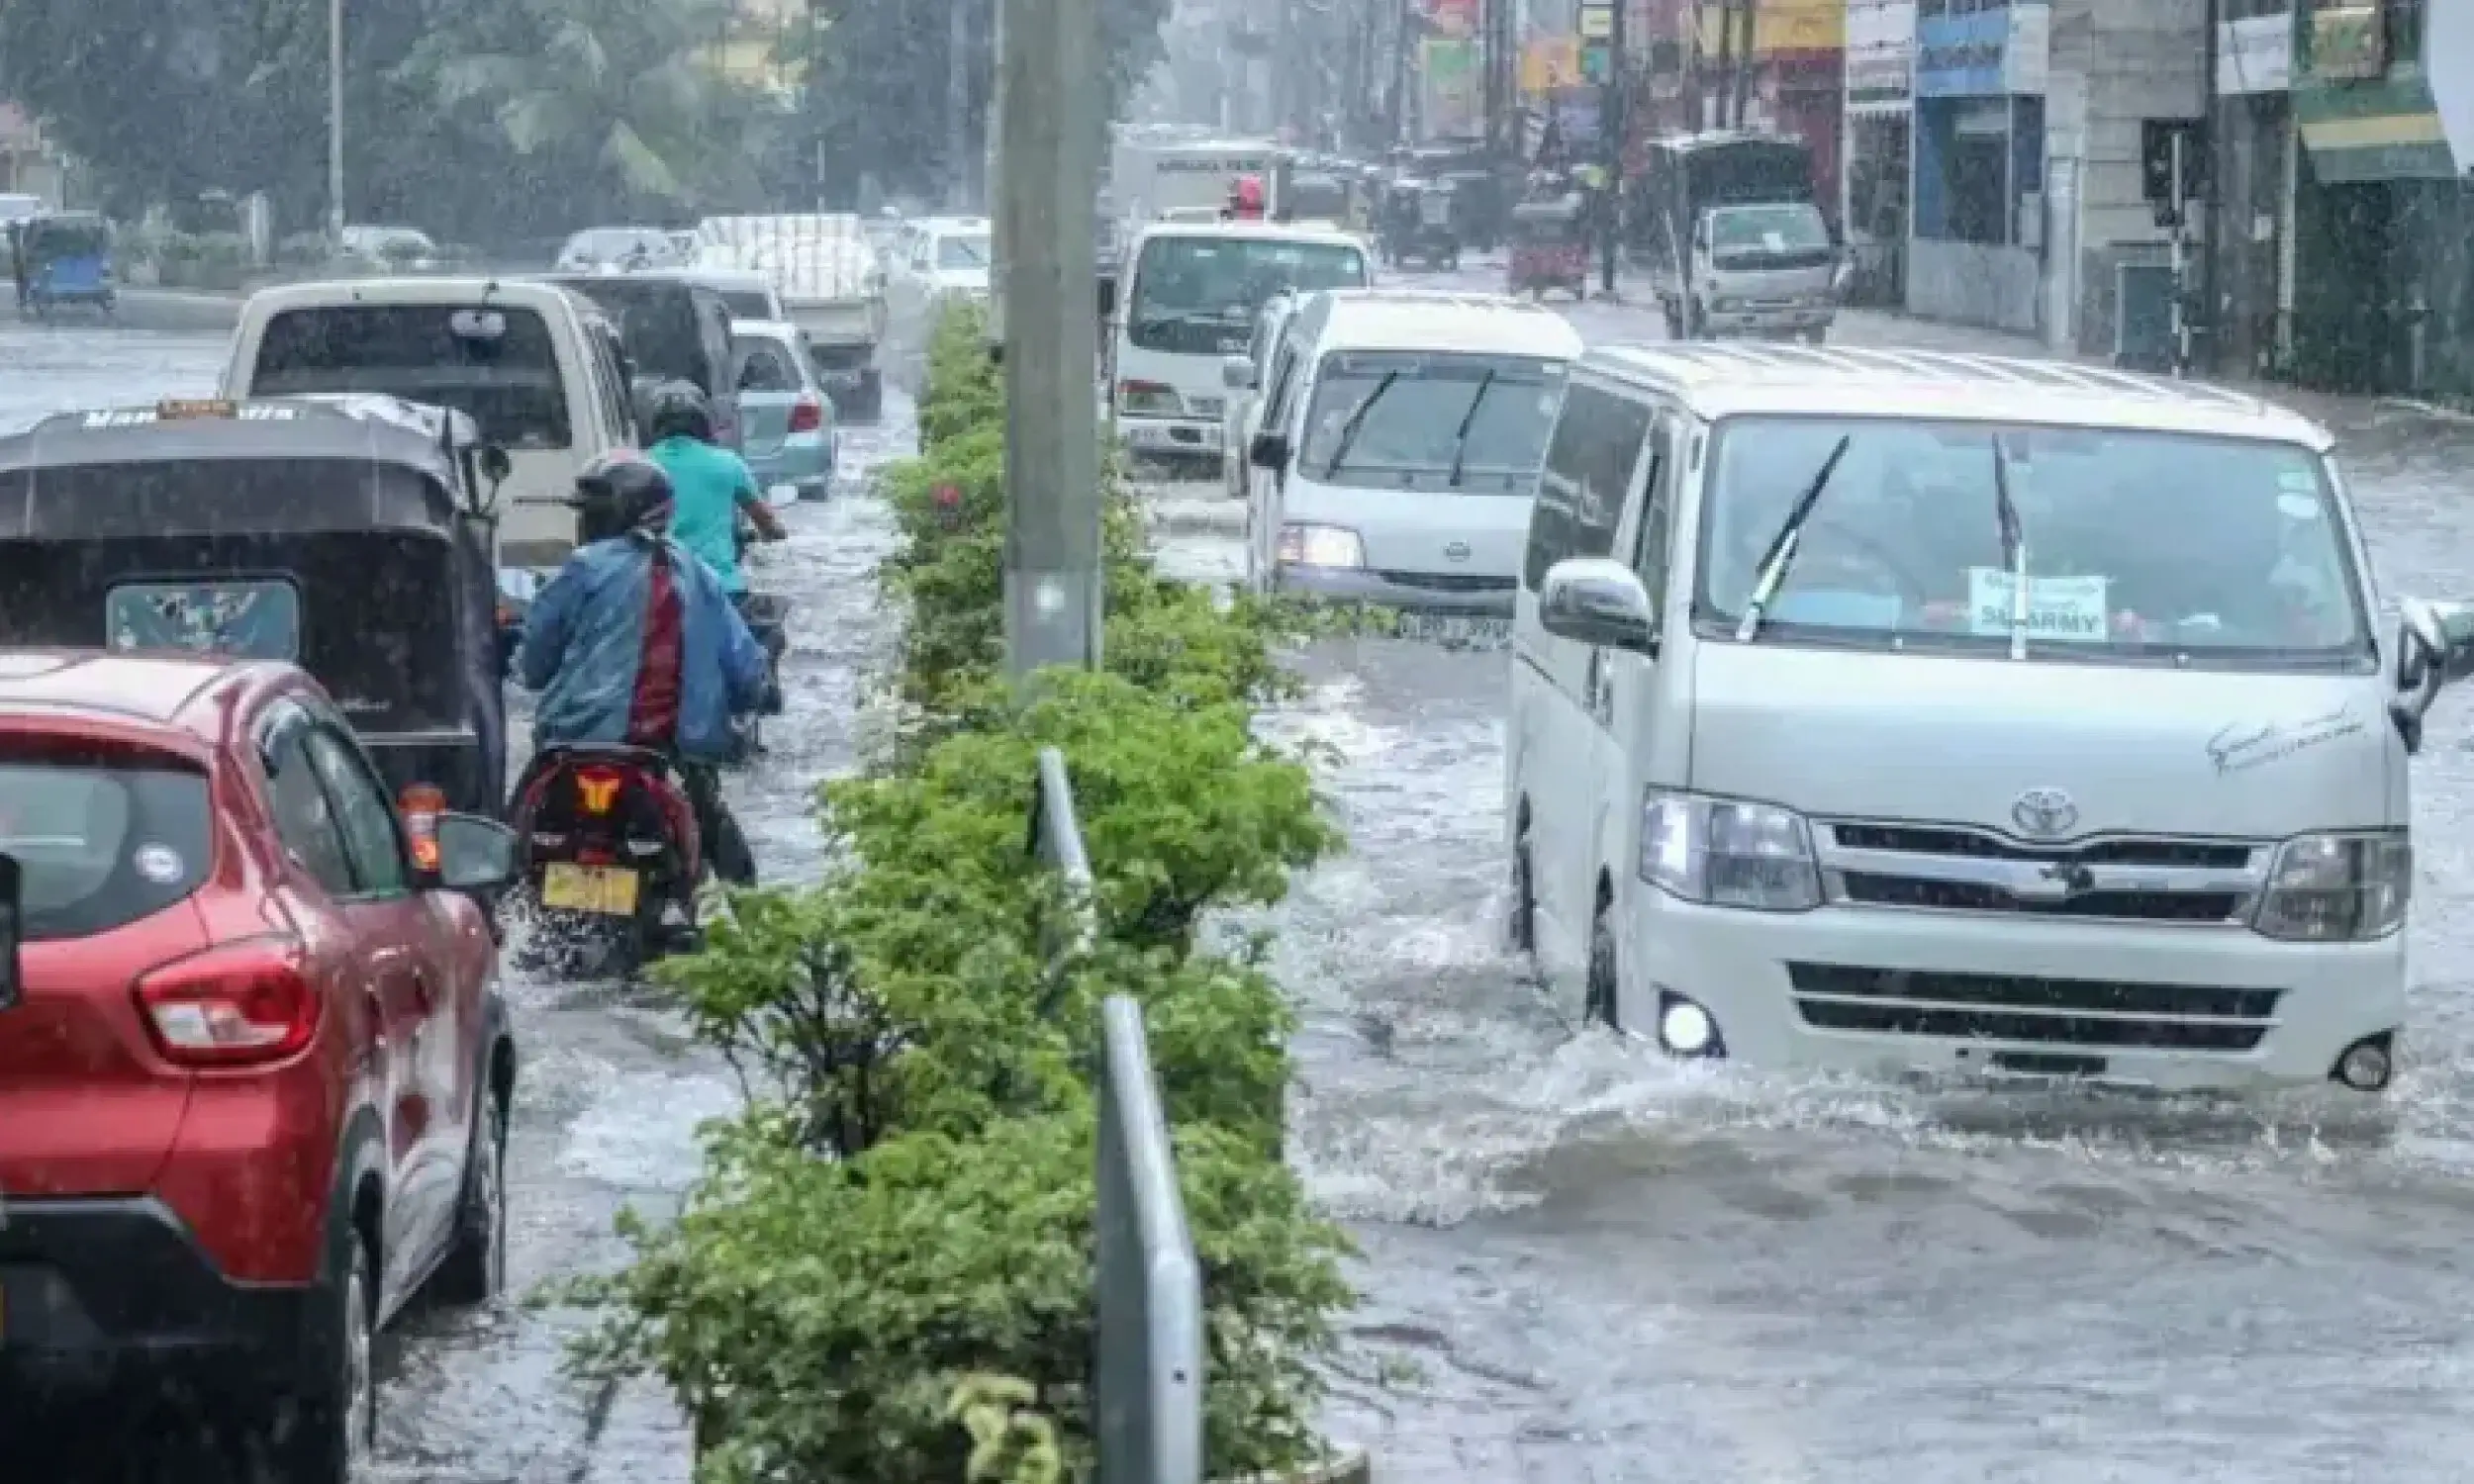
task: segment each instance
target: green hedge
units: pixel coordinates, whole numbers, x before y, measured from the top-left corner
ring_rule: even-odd
[[[1280,1153],[1292,1016],[1253,945],[1215,953],[1196,941],[1205,913],[1278,900],[1291,873],[1339,848],[1304,766],[1252,735],[1252,709],[1291,688],[1272,649],[1298,626],[1282,607],[1214,596],[1156,577],[1143,557],[1139,516],[1108,462],[1105,671],[1052,673],[1021,694],[1000,682],[1001,406],[976,311],[963,308],[940,324],[920,404],[921,453],[884,478],[900,538],[880,577],[905,627],[897,689],[907,724],[858,775],[820,788],[819,815],[838,863],[814,887],[739,894],[701,954],[662,967],[704,1039],[727,1057],[751,1094],[751,1112],[712,1131],[711,1163],[672,1226],[627,1220],[634,1264],[575,1290],[600,1316],[578,1358],[588,1374],[657,1371],[699,1421],[701,1481],[838,1484],[994,1477],[1023,1484],[1086,1472],[1093,1448],[1094,1105],[1098,1000],[1119,992],[1141,1001],[1171,1120],[1208,1312],[1206,1453],[1216,1477],[1296,1468],[1318,1459],[1319,1364],[1353,1296],[1341,1274],[1346,1237],[1313,1215]],[[1070,906],[1025,851],[1038,749],[1054,744],[1067,756],[1095,876],[1098,941],[1053,975],[1041,954]]]

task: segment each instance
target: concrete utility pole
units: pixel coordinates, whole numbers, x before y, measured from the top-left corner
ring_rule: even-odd
[[[957,216],[972,210],[968,98],[968,62],[973,7],[959,0],[949,0],[949,21],[946,88],[947,141],[947,206]]]
[[[344,192],[343,145],[343,0],[330,0],[329,7],[329,196],[328,227],[330,239],[339,239],[346,224]]]
[[[1623,180],[1628,129],[1627,2],[1619,0],[1611,8],[1606,89],[1600,117],[1605,156],[1605,179],[1599,203],[1603,221],[1602,292],[1611,297],[1616,293],[1622,223]]]
[[[999,144],[998,269],[1001,300],[1002,371],[1005,398],[1007,532],[1003,579],[1008,672],[1018,679],[1047,666],[1099,664],[1101,632],[1101,516],[1095,397],[1097,284],[1093,222],[1104,122],[1098,64],[1097,0],[999,0]]]

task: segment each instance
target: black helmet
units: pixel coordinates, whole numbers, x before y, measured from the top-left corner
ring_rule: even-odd
[[[596,457],[577,473],[575,484],[575,503],[579,510],[579,540],[586,544],[648,528],[657,530],[668,522],[674,499],[673,487],[666,473],[648,458],[632,450],[616,450]]]
[[[670,381],[654,389],[649,399],[646,435],[651,442],[681,435],[710,443],[714,437],[711,409],[705,394],[690,382]]]

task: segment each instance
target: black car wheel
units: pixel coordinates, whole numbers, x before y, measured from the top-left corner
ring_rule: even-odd
[[[505,1174],[508,1110],[504,1093],[496,1085],[484,1085],[477,1109],[452,1247],[435,1279],[435,1294],[449,1304],[472,1305],[486,1302],[504,1291],[507,1264],[508,1217]]]
[[[1619,960],[1612,921],[1613,903],[1602,899],[1594,915],[1587,962],[1584,1021],[1603,1024],[1613,1030],[1621,1030],[1619,999]]]
[[[370,1243],[346,1215],[338,1212],[328,1267],[315,1290],[320,1307],[294,1375],[285,1378],[272,1405],[268,1440],[278,1476],[289,1484],[355,1484],[371,1477],[375,1438],[376,1281]]]

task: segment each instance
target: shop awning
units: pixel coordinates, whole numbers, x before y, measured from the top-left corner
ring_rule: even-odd
[[[2440,118],[2435,111],[2417,114],[2335,118],[2302,122],[2300,128],[2316,178],[2327,185],[2414,179],[2453,179],[2457,173]]]
[[[2454,179],[2459,172],[2440,112],[2420,68],[2402,69],[2378,81],[2302,84],[2292,93],[2296,124],[2316,180],[2328,185],[2420,179]]]

